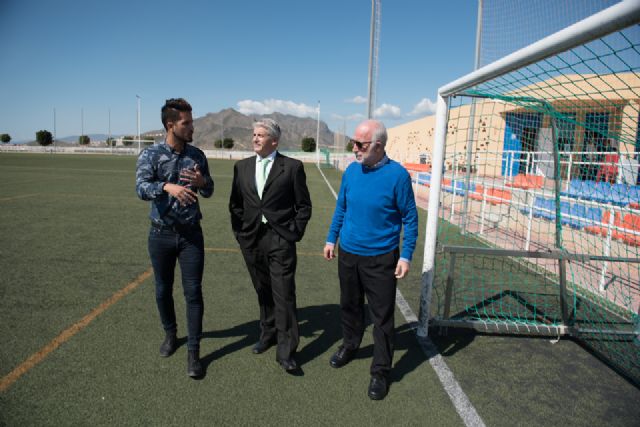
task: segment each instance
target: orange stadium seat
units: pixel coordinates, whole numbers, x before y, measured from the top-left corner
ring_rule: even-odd
[[[603,225],[595,226],[588,226],[584,228],[587,232],[598,235],[607,236],[608,226],[610,219],[611,214],[609,210],[607,210],[603,213],[602,220]],[[621,217],[619,212],[615,212],[613,226],[617,227],[621,226]]]
[[[520,174],[515,176],[512,183],[505,184],[510,187],[516,188],[527,189],[533,189],[542,188],[544,181],[544,176],[534,175]]]
[[[624,229],[629,231],[613,231],[613,237],[617,239],[621,240],[628,244],[636,246],[640,246],[640,234],[635,234],[632,232],[640,233],[640,215],[628,213],[625,214],[622,222],[620,226]]]
[[[484,187],[482,185],[478,184],[477,184],[475,188],[475,192],[470,192],[468,193],[469,197],[470,198],[474,200],[482,200],[483,196]]]
[[[511,199],[511,192],[508,190],[504,190],[493,188],[487,189],[487,201],[493,205],[509,203]]]
[[[430,172],[431,170],[431,164],[406,163],[403,163],[403,165],[408,171],[425,172]]]

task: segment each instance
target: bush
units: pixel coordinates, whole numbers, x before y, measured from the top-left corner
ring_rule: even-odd
[[[123,139],[123,145],[125,146],[129,146],[133,145],[133,140],[136,138],[133,136],[125,136]]]
[[[314,152],[316,149],[316,143],[314,138],[312,137],[306,137],[302,139],[301,144],[302,151],[307,152]]]
[[[53,138],[52,133],[46,130],[41,130],[36,132],[36,140],[40,145],[45,146],[51,145],[53,142]]]
[[[234,140],[231,138],[224,138],[223,142],[222,144],[225,149],[229,149],[233,148],[234,144]]]
[[[10,135],[5,133],[6,134],[0,134],[0,141],[3,143],[8,143],[12,140],[11,139]]]

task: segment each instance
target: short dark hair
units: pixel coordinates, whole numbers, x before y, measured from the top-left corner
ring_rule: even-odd
[[[161,110],[161,120],[166,131],[167,129],[167,123],[170,121],[175,121],[179,119],[179,112],[192,112],[192,107],[186,100],[182,98],[172,98],[166,100],[164,105]]]

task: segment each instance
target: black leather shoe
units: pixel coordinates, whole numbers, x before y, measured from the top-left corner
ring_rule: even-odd
[[[266,342],[260,341],[257,342],[252,349],[253,354],[260,354],[266,351],[274,345],[275,345],[275,341],[271,340]]]
[[[203,374],[203,368],[199,356],[199,350],[188,350],[188,367],[187,372],[188,376],[193,377],[201,377]]]
[[[380,400],[384,399],[388,392],[388,386],[386,377],[382,375],[376,375],[372,375],[368,390],[368,395],[370,399],[375,400]]]
[[[164,340],[160,347],[160,357],[168,357],[172,355],[176,351],[177,347],[177,337],[175,332],[167,332]]]
[[[357,352],[357,349],[348,349],[341,344],[338,349],[330,359],[330,365],[335,368],[340,368],[344,366],[350,362],[355,356]]]
[[[292,358],[288,358],[290,359],[282,359],[278,360],[278,362],[282,368],[286,371],[290,372],[291,371],[296,371],[298,368],[297,362]]]

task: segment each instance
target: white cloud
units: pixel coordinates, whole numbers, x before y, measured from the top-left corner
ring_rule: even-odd
[[[345,102],[349,103],[358,104],[363,104],[367,103],[367,98],[363,97],[358,95],[350,99],[346,99]]]
[[[339,115],[335,113],[331,115],[331,118],[335,120],[358,121],[364,120],[366,118],[364,114],[358,113],[353,114],[345,116]]]
[[[423,98],[419,103],[415,105],[413,109],[408,115],[411,116],[415,116],[428,115],[435,114],[436,110],[436,104],[427,98]]]
[[[384,103],[374,110],[373,115],[375,118],[382,119],[396,119],[401,118],[401,111],[399,107]]]
[[[242,100],[237,103],[238,111],[246,115],[255,114],[262,115],[277,112],[285,114],[289,114],[300,117],[313,117],[317,116],[317,107],[308,105],[301,103],[300,104],[290,101],[275,99],[267,99],[263,101],[247,100]]]

